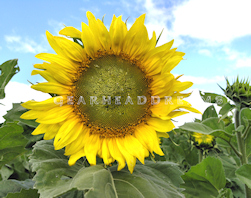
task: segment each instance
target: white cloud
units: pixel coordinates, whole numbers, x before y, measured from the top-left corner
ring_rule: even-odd
[[[236,60],[238,57],[243,56],[245,55],[243,54],[242,54],[239,52],[235,50],[231,49],[227,47],[225,47],[222,49],[223,51],[227,56],[226,58],[229,60]]]
[[[5,95],[6,97],[4,99],[0,100],[0,103],[5,104],[3,105],[0,104],[0,123],[4,122],[4,119],[1,117],[6,114],[7,110],[10,110],[12,107],[12,103],[15,103],[26,102],[26,101],[34,99],[34,100],[41,101],[50,98],[49,94],[47,94],[31,89],[30,86],[25,84],[11,81],[12,82],[9,82],[5,89]]]
[[[36,42],[29,38],[24,38],[20,36],[7,36],[9,35],[5,36],[5,41],[7,42],[8,46],[7,46],[10,50],[18,52],[29,53],[38,53],[43,51],[47,51],[47,49],[42,45],[37,44]]]
[[[159,36],[162,30],[163,30],[163,32],[158,43],[158,47],[159,46],[173,39],[175,40],[174,45],[174,46],[178,46],[183,43],[183,40],[179,39],[181,38],[174,34],[169,29],[167,25],[169,21],[171,21],[173,17],[171,11],[172,7],[167,8],[165,7],[158,7],[155,0],[155,3],[153,3],[153,0],[146,0],[143,6],[144,6],[145,9],[147,14],[146,16],[146,20],[145,24],[149,33],[150,37],[152,33],[155,30],[157,38]]]
[[[58,35],[59,35],[59,31],[65,27],[65,26],[63,22],[61,22],[54,20],[50,20],[47,22],[49,23],[47,24],[53,28],[53,32],[50,32],[55,35],[55,34]]]
[[[202,77],[190,76],[185,75],[187,76],[182,76],[179,80],[183,82],[186,81],[190,81],[197,85],[209,84],[213,84],[218,83],[222,81],[226,81],[225,80],[224,76],[215,76],[211,78]]]
[[[229,48],[226,47],[222,49],[225,54],[227,55],[227,59],[233,61],[235,61],[234,65],[238,70],[238,68],[247,67],[251,67],[251,57],[248,57],[247,54],[239,52],[235,50],[233,50]]]
[[[251,67],[251,57],[248,58],[246,57],[242,59],[238,59],[236,63],[236,67],[238,68],[245,67]]]
[[[212,55],[211,51],[210,51],[207,49],[202,49],[198,51],[198,53],[209,57],[212,57]]]
[[[190,0],[183,3],[183,4],[176,7],[173,12],[174,18],[172,31],[177,35],[188,36],[195,38],[201,39],[205,40],[208,44],[214,44],[225,43],[230,42],[236,38],[244,36],[251,34],[251,26],[249,25],[251,16],[250,8],[251,4],[251,0],[219,0]]]

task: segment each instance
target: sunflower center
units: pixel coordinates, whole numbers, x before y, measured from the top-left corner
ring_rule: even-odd
[[[86,125],[92,128],[92,133],[97,133],[104,137],[124,136],[127,133],[133,133],[133,128],[137,125],[145,120],[150,114],[149,112],[150,102],[149,80],[141,69],[139,64],[136,60],[131,60],[124,55],[113,55],[105,54],[87,63],[80,73],[75,85],[75,90],[73,91],[75,103],[74,104],[75,108],[81,115],[86,123]]]

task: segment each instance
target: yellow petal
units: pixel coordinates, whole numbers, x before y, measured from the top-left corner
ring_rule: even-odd
[[[138,56],[145,51],[145,47],[148,42],[148,35],[146,27],[144,25],[145,14],[143,14],[137,19],[130,29],[126,35],[124,39],[123,47],[123,51],[127,54],[134,58],[134,57]]]
[[[119,149],[122,154],[126,160],[127,165],[130,172],[133,173],[133,170],[135,166],[136,162],[136,157],[130,154],[125,147],[124,142],[124,138],[116,138],[116,142]]]
[[[174,118],[188,113],[190,112],[182,111],[174,111],[168,114],[171,118]]]
[[[129,153],[134,156],[138,158],[141,163],[144,164],[144,159],[145,157],[144,152],[145,154],[144,147],[142,145],[137,139],[130,135],[128,135],[124,137],[124,142],[123,140],[124,146]]]
[[[35,67],[33,68],[41,69],[45,69],[45,64],[49,64],[47,63],[43,62],[45,63],[40,64],[36,64],[32,65]]]
[[[112,139],[108,140],[108,145],[111,156],[119,163],[118,166],[118,171],[124,168],[125,166],[125,159],[121,152],[120,151],[117,144],[116,139]]]
[[[57,82],[64,85],[72,85],[75,80],[77,71],[77,68],[76,70],[72,70],[70,71],[63,68],[59,65],[55,63],[51,64],[45,65],[46,71],[49,72],[55,81],[56,82]]]
[[[56,107],[60,105],[66,104],[67,100],[67,96],[56,96],[58,97],[53,97],[43,101],[39,102],[32,100],[26,102],[21,104],[24,108],[38,110],[48,110],[52,108]]]
[[[98,152],[101,148],[102,141],[99,137],[98,135],[90,135],[88,139],[88,144],[85,145],[84,150],[86,154],[86,157],[88,161],[91,165],[96,165],[96,157]]]
[[[90,129],[90,128],[83,126],[83,129],[81,133],[80,133],[75,141],[66,146],[65,151],[65,155],[71,155],[79,151],[84,148],[84,147],[88,140]]]
[[[85,52],[83,48],[78,44],[65,38],[61,37],[54,37],[55,40],[62,50],[63,49],[64,54],[71,59],[78,62],[83,62],[86,58]]]
[[[193,85],[193,83],[188,81],[184,82],[182,82],[175,80],[171,89],[171,91],[181,92],[187,89]]]
[[[32,135],[36,135],[43,134],[47,131],[50,125],[44,124],[39,124],[36,128],[32,133]]]
[[[163,132],[157,132],[157,137],[160,137],[169,138],[169,135],[167,133]]]
[[[62,124],[51,124],[53,125],[49,125],[47,130],[44,135],[44,140],[48,140],[53,139],[56,135],[61,125]]]
[[[50,33],[48,32],[50,31],[46,31],[46,33],[47,39],[50,45],[54,50],[57,54],[63,57],[65,57],[66,54],[65,54],[63,49],[60,47],[56,41],[54,36]]]
[[[58,83],[50,82],[46,82],[44,83],[39,83],[35,85],[32,85],[31,88],[33,88],[33,89],[47,93],[52,93],[62,95],[66,95],[71,93],[70,88],[72,87],[65,86]]]
[[[97,51],[101,49],[101,47],[97,41],[97,37],[96,39],[92,31],[88,25],[82,22],[82,36],[81,34],[82,41],[84,45],[85,50],[90,57],[94,58]]]
[[[30,110],[24,113],[19,117],[22,119],[29,119],[27,120],[31,119],[35,119],[38,118],[41,113],[43,113],[43,111],[35,110]]]
[[[117,17],[119,18],[114,17],[112,23],[110,27],[110,31],[109,31],[112,42],[112,49],[113,49],[115,54],[119,54],[122,49],[122,45],[126,34],[127,33],[127,29],[126,25],[122,20],[122,16]]]
[[[66,120],[59,130],[55,138],[54,143],[55,150],[58,150],[73,142],[79,135],[82,131],[83,127],[83,124],[75,117],[74,117],[70,119]]]
[[[176,56],[172,58],[165,64],[165,66],[163,68],[162,73],[166,73],[171,71],[174,67],[176,67],[183,58],[181,57],[183,56]]]
[[[154,129],[150,126],[144,124],[136,128],[135,135],[138,140],[142,143],[146,145],[147,149],[153,154],[153,152],[154,152],[159,155],[164,155],[162,151],[159,146],[158,138]]]
[[[108,144],[108,140],[104,138],[103,140],[102,149],[102,157],[104,161],[105,164],[108,165],[114,161],[114,160],[111,155],[109,149],[107,142]]]
[[[31,74],[31,75],[35,75],[39,74],[40,75],[46,80],[49,82],[57,82],[51,74],[51,73],[47,71],[37,70],[33,70]]]
[[[161,132],[168,132],[170,131],[175,127],[171,120],[163,120],[156,118],[150,118],[147,122],[147,124],[153,127],[156,131]]]
[[[81,31],[80,31],[77,29],[73,27],[69,26],[67,27],[66,27],[59,31],[59,34],[71,37],[72,38],[79,38],[80,40],[81,36]]]
[[[71,166],[74,165],[78,159],[80,159],[82,157],[86,156],[85,151],[84,153],[84,149],[81,150],[74,154],[70,156],[68,163],[70,167]]]
[[[59,65],[63,68],[67,70],[67,71],[76,70],[76,69],[78,66],[77,64],[72,62],[68,59],[58,55],[46,53],[39,53],[41,54],[37,54],[35,57],[51,63],[57,63]]]
[[[88,10],[87,14],[88,22],[89,22],[89,26],[96,38],[97,39],[99,40],[100,44],[104,49],[109,50],[111,46],[111,39],[108,31],[104,24],[100,19],[96,20],[95,16],[90,12]]]
[[[149,59],[150,61],[152,57],[160,57],[160,58],[166,55],[168,51],[169,49],[170,51],[170,49],[173,44],[174,40],[171,41],[161,46],[154,48],[148,52],[144,58],[142,59],[142,63],[143,61],[147,66]]]
[[[65,120],[71,114],[73,110],[72,106],[68,105],[67,105],[60,107],[56,107],[48,111],[44,111],[46,112],[42,114],[40,112],[38,119],[37,118],[36,122],[46,124],[52,124],[59,123]]]

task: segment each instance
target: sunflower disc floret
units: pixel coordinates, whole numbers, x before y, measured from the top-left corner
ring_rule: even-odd
[[[97,156],[103,159],[104,163],[108,165],[117,161],[119,171],[127,165],[132,174],[137,159],[144,164],[144,158],[155,153],[159,155],[164,155],[159,145],[159,137],[169,137],[167,133],[173,129],[174,125],[171,119],[184,114],[190,111],[200,113],[183,99],[191,94],[180,93],[191,86],[192,82],[181,82],[169,72],[183,59],[184,53],[171,49],[173,41],[156,48],[156,35],[154,31],[150,40],[144,23],[145,15],[141,15],[135,22],[129,30],[121,17],[113,16],[109,32],[101,20],[95,18],[91,12],[87,12],[88,24],[82,23],[82,32],[72,27],[65,27],[59,33],[67,37],[53,36],[47,30],[46,35],[50,45],[55,50],[56,54],[41,53],[35,56],[47,62],[33,65],[36,69],[32,71],[32,75],[40,74],[47,82],[39,83],[31,86],[33,89],[57,95],[42,102],[28,101],[21,105],[30,110],[22,115],[22,119],[35,119],[40,125],[33,131],[32,135],[44,134],[44,140],[54,139],[54,146],[56,150],[65,148],[65,155],[69,156],[69,165],[74,165],[79,158],[85,157],[91,165],[95,165]]]

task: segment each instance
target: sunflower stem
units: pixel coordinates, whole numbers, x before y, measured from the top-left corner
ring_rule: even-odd
[[[245,130],[243,134],[242,133],[242,137],[244,140],[245,141],[247,137],[250,127],[250,126],[249,122],[248,125]]]
[[[203,158],[203,152],[200,148],[198,151],[199,163],[202,162]]]
[[[242,134],[241,132],[236,130],[236,135],[237,139],[238,147],[239,152],[243,155],[237,157],[241,158],[240,159],[241,163],[241,165],[247,164],[246,148],[245,141],[245,137],[247,132],[245,131],[243,135]],[[237,107],[235,113],[235,129],[236,129],[240,126],[241,122],[240,113],[240,107]],[[246,184],[245,186],[245,190],[246,198],[250,198],[251,196],[251,188],[250,190]],[[247,129],[249,128],[248,126]]]
[[[242,154],[233,146],[231,142],[227,142],[233,150],[238,157],[241,158]]]

